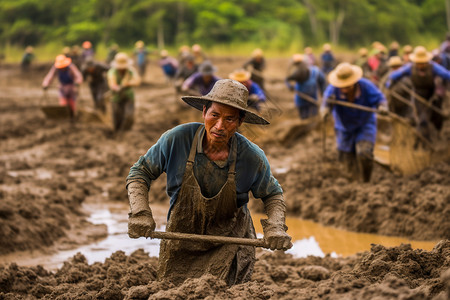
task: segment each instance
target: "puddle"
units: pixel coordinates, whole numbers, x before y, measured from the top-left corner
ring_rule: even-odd
[[[128,203],[112,203],[110,204],[89,204],[84,207],[91,212],[90,222],[97,224],[106,224],[108,228],[108,237],[98,242],[71,250],[60,251],[56,254],[29,258],[22,257],[18,263],[19,265],[32,266],[40,264],[49,270],[55,270],[61,267],[65,261],[79,252],[85,256],[89,264],[96,262],[102,262],[116,251],[121,250],[128,255],[134,251],[141,248],[148,252],[150,256],[159,256],[159,240],[142,238],[136,239],[129,238],[127,234],[127,221]],[[412,247],[427,250],[431,250],[437,242],[427,242],[411,241],[406,239],[369,234],[356,233],[325,226],[316,223],[295,218],[288,218],[286,222],[289,228],[288,232],[293,237],[293,247],[286,252],[298,258],[310,255],[322,257],[329,253],[332,257],[353,255],[358,252],[369,250],[372,243],[381,244],[388,247],[397,246],[403,243],[410,243]],[[152,205],[153,214],[158,225],[157,230],[165,231],[165,215],[168,209],[164,206]],[[259,238],[263,238],[262,229],[259,220],[267,216],[259,214],[253,214],[254,225]]]

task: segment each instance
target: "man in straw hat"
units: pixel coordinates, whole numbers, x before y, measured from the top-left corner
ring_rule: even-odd
[[[184,93],[185,92],[191,93],[197,95],[206,95],[211,90],[214,85],[220,78],[214,75],[217,70],[210,61],[204,61],[200,66],[198,71],[187,78],[183,83],[181,89]]]
[[[386,84],[387,87],[391,87],[398,81],[405,77],[410,77],[412,82],[413,90],[409,97],[418,98],[413,95],[416,94],[438,108],[442,106],[443,99],[445,95],[445,87],[438,88],[436,84],[436,78],[440,78],[445,81],[450,79],[450,72],[440,65],[432,61],[433,55],[422,46],[417,46],[409,56],[409,58],[412,63],[408,63],[396,71],[391,73]],[[431,120],[437,130],[441,129],[443,120],[441,115],[434,114],[431,108],[416,100],[414,101],[418,119],[418,130],[426,137],[430,137],[431,128],[428,126]]]
[[[239,69],[229,74],[229,78],[237,81],[241,83],[248,89],[249,93],[248,106],[253,108],[259,111],[260,109],[260,104],[266,102],[266,96],[264,92],[260,86],[256,83],[251,80],[251,73],[243,69]]]
[[[76,100],[78,93],[78,86],[83,82],[83,78],[81,73],[78,69],[72,62],[71,58],[64,56],[66,55],[61,54],[56,57],[55,62],[51,68],[49,72],[45,77],[42,84],[43,89],[46,90],[51,83],[53,79],[57,76],[60,83],[59,92],[59,102],[61,106],[65,106],[69,107],[70,111],[71,119],[73,120],[75,116],[76,110]]]
[[[266,59],[265,61],[263,50],[259,48],[255,48],[257,49],[254,49],[249,60],[243,64],[242,68],[246,70],[250,68],[251,75],[251,79],[252,81],[257,83],[263,90],[264,88],[264,82],[263,71],[265,70],[266,66]]]
[[[247,105],[248,91],[242,83],[229,79],[218,80],[208,95],[199,97],[191,96],[182,97],[183,101],[202,112],[204,123],[191,123],[180,125],[168,131],[133,165],[127,178],[127,185],[130,207],[128,233],[131,238],[146,237],[154,230],[155,225],[149,205],[148,194],[152,181],[157,179],[161,173],[167,172],[167,191],[170,201],[166,231],[210,235],[216,235],[254,239],[256,235],[247,205],[250,190],[254,197],[262,199],[268,218],[261,221],[264,232],[264,240],[267,248],[285,250],[291,247],[290,236],[286,233],[285,216],[285,205],[281,187],[270,171],[270,167],[264,151],[236,131],[243,122],[261,125],[270,124],[265,119],[249,110]],[[250,280],[255,260],[255,250],[253,246],[225,245],[208,243],[162,240],[160,249],[158,278],[169,280],[175,284],[181,284],[186,278],[199,277],[206,273],[210,273],[226,281],[229,286]]]
[[[318,111],[318,107],[317,102],[313,103],[310,99],[317,101],[319,93],[324,93],[326,82],[325,76],[321,70],[316,66],[305,63],[305,56],[301,54],[294,54],[292,58],[295,70],[285,79],[287,87],[292,91],[297,91],[294,97],[294,101],[299,113],[300,119],[306,119],[317,115]],[[295,86],[291,85],[291,81],[295,81]],[[304,97],[300,94],[306,95]],[[309,98],[305,100],[306,96]]]
[[[363,70],[358,66],[347,63],[341,63],[329,74],[328,79],[330,83],[324,93],[324,99],[320,112],[323,118],[331,111],[333,115],[339,159],[343,162],[347,169],[353,176],[358,178],[364,182],[369,182],[371,176],[373,161],[373,152],[377,130],[377,121],[375,113],[363,111],[357,109],[339,105],[330,105],[329,99],[375,108],[386,111],[386,101],[384,96],[374,84],[369,80],[362,77]]]
[[[108,85],[112,93],[111,101],[113,125],[114,133],[131,129],[134,122],[134,92],[132,87],[140,85],[141,80],[136,70],[132,66],[132,61],[125,52],[118,52],[116,55],[107,74]]]
[[[148,60],[147,59],[149,52],[145,47],[144,41],[140,40],[135,43],[134,57],[135,56],[137,66],[140,77],[143,78],[145,77],[146,68]]]

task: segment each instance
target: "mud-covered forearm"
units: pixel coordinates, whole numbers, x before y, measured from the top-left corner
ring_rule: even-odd
[[[148,193],[148,188],[145,182],[137,180],[127,184],[128,197],[130,206],[130,214],[133,215],[145,214],[146,213],[151,215],[151,210],[149,206]]]
[[[284,199],[283,194],[277,194],[272,196],[271,196],[263,200],[264,204],[264,208],[266,213],[268,217],[268,222],[272,223],[274,225],[285,225],[286,205]]]

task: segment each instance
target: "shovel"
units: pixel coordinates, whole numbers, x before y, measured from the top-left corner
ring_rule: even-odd
[[[154,231],[149,234],[150,238],[162,239],[177,240],[200,242],[208,242],[222,244],[234,244],[250,246],[259,247],[265,247],[264,239],[257,239],[243,238],[233,237],[217,236],[207,235],[193,234],[174,232],[168,232]]]

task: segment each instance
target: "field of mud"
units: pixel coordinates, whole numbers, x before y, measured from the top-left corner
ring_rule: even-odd
[[[290,215],[353,231],[405,237],[420,240],[440,241],[432,251],[415,250],[406,245],[390,248],[375,244],[370,251],[344,258],[316,257],[296,259],[287,254],[258,251],[258,262],[251,282],[229,288],[222,282],[208,276],[187,281],[178,288],[169,283],[154,281],[157,259],[140,250],[128,256],[117,251],[103,263],[89,265],[82,254],[76,255],[55,273],[40,267],[21,267],[11,262],[0,267],[0,299],[198,299],[209,298],[226,299],[240,297],[247,299],[371,299],[450,299],[450,161],[443,161],[411,176],[398,176],[379,166],[375,166],[372,182],[368,184],[353,182],[343,174],[338,164],[333,137],[329,131],[324,144],[321,128],[294,139],[288,129],[298,122],[293,103],[293,96],[283,84],[289,59],[272,59],[268,61],[267,87],[270,98],[263,112],[273,123],[266,128],[245,127],[241,131],[265,151],[275,176],[282,185]],[[90,224],[81,205],[88,201],[106,202],[115,201],[127,202],[124,183],[130,167],[164,132],[176,125],[191,121],[201,121],[201,114],[185,106],[167,82],[154,61],[149,68],[145,84],[136,89],[136,121],[132,131],[114,138],[109,125],[100,122],[52,120],[46,118],[39,106],[56,100],[57,90],[53,87],[46,96],[39,86],[50,65],[36,65],[28,74],[22,74],[17,65],[2,65],[0,73],[0,255],[22,254],[31,251],[49,252],[69,248],[104,238],[107,234],[106,226]],[[244,62],[245,58],[213,58],[219,76],[224,77]],[[167,204],[164,177],[152,184],[151,202]],[[92,109],[88,88],[85,84],[81,87],[80,108]],[[250,205],[253,211],[261,211],[260,200],[253,200]],[[444,127],[444,137],[449,136],[450,126],[448,120]]]

